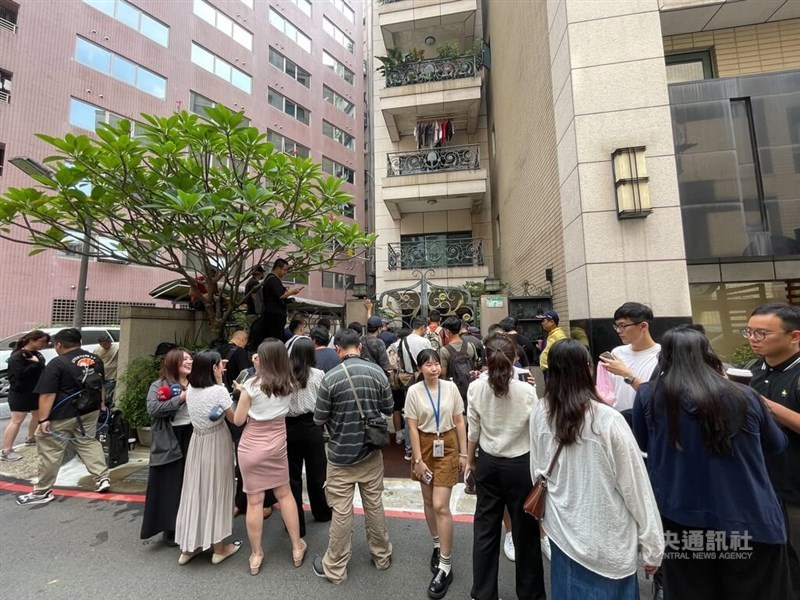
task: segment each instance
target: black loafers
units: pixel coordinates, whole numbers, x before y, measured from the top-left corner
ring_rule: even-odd
[[[430,567],[431,573],[435,575],[439,569],[440,555],[440,548],[434,548],[431,557],[430,563]]]
[[[427,592],[429,597],[435,599],[440,599],[445,596],[453,579],[453,575],[452,571],[447,575],[443,570],[438,569],[436,574],[431,581]]]

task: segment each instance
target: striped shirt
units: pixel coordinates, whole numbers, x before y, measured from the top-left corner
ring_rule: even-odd
[[[356,356],[346,358],[339,366],[325,374],[319,389],[314,417],[315,424],[327,426],[330,436],[330,440],[327,446],[328,463],[339,466],[353,465],[366,459],[375,449],[364,444],[364,435],[365,425],[360,416],[353,392],[344,370],[345,363],[359,399],[366,419],[382,416],[391,416],[394,404],[387,377],[380,367]]]

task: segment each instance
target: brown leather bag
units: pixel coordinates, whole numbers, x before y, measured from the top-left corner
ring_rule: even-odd
[[[557,449],[551,460],[546,472],[538,476],[534,484],[523,505],[523,508],[526,513],[534,517],[537,521],[541,521],[544,515],[546,502],[547,482],[564,445],[560,443]]]

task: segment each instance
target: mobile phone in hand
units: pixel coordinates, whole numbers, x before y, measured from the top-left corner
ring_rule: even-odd
[[[610,352],[609,351],[605,351],[599,356],[602,358],[609,360],[615,360],[615,359],[614,355]]]
[[[236,379],[236,382],[241,385],[242,384],[248,379],[249,375],[250,375],[248,370],[244,368],[239,374]]]

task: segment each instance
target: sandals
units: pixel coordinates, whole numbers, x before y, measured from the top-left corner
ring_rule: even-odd
[[[295,568],[302,566],[304,559],[308,549],[307,543],[301,538],[302,549],[298,552],[292,550],[292,555],[293,563]]]
[[[232,543],[233,547],[233,550],[226,554],[213,553],[212,558],[212,564],[219,564],[235,554],[239,551],[242,545],[242,542],[237,540]]]
[[[254,576],[257,575],[261,567],[264,557],[263,553],[257,556],[251,555],[249,561],[250,574]]]

